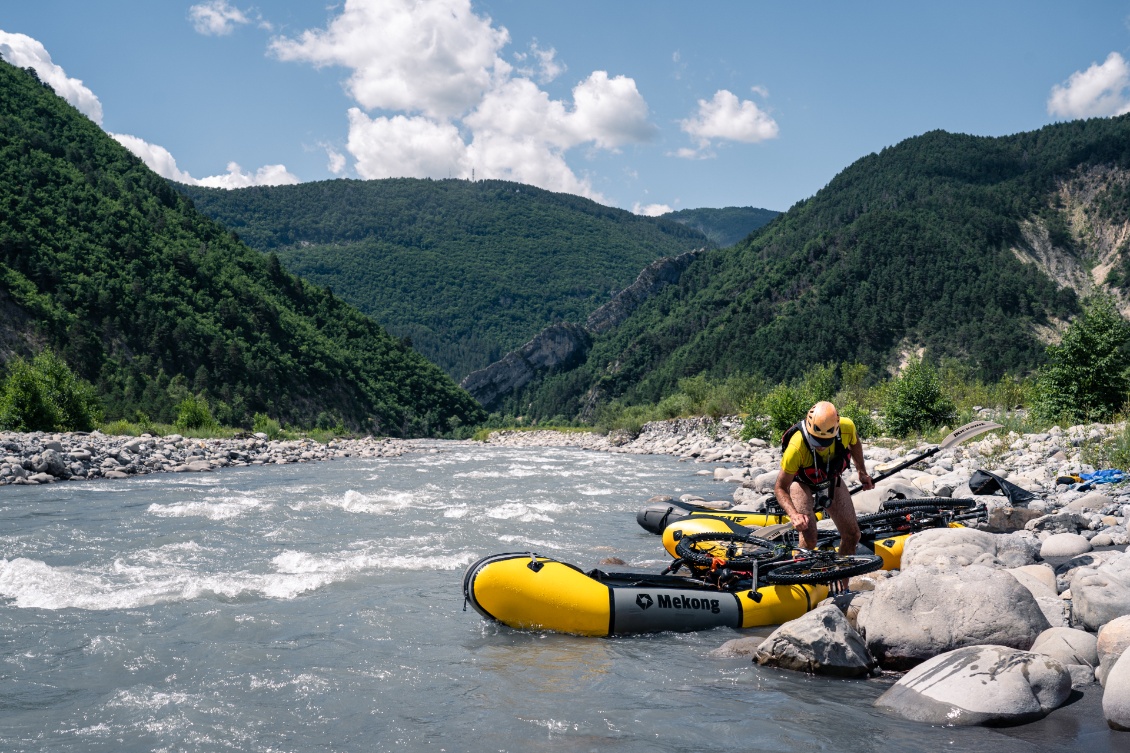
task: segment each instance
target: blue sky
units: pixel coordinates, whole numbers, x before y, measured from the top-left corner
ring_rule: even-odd
[[[31,65],[62,94],[166,177],[227,187],[354,177],[504,178],[585,196],[642,214],[696,207],[751,206],[782,210],[811,195],[857,158],[933,129],[992,136],[1037,129],[1052,122],[1130,112],[1130,3],[1013,1],[765,3],[725,0],[704,3],[609,0],[347,0],[340,2],[205,0],[36,0],[0,6],[0,56],[23,67]]]

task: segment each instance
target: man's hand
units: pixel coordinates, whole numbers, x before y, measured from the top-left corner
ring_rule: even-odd
[[[790,521],[798,532],[804,532],[808,530],[812,522],[811,516],[803,513],[798,513],[794,515],[790,514],[789,519]]]
[[[860,471],[858,475],[863,490],[873,489],[875,485],[870,475],[864,471]]]

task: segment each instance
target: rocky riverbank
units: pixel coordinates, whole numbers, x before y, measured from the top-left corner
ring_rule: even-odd
[[[0,432],[0,485],[45,484],[74,479],[122,479],[137,475],[162,472],[205,472],[227,467],[310,462],[352,457],[395,457],[407,452],[424,450],[417,441],[382,438],[336,439],[324,444],[313,440],[270,440],[265,433],[230,439],[194,439],[177,435],[136,437],[104,435],[99,432],[50,434]]]
[[[835,676],[864,676],[882,671],[907,672],[875,704],[888,713],[936,725],[1016,724],[1040,719],[1069,701],[1074,690],[1102,695],[1102,716],[1113,731],[1130,729],[1130,645],[1130,558],[1127,522],[1130,517],[1130,485],[1063,483],[1067,476],[1098,471],[1086,463],[1087,449],[1125,430],[1125,424],[1058,427],[1036,434],[994,432],[943,451],[880,482],[876,489],[853,496],[858,512],[872,512],[891,497],[973,497],[990,511],[985,528],[937,528],[917,533],[907,541],[899,568],[852,579],[851,590],[766,636],[737,639],[718,649],[721,655],[748,656],[761,665]],[[719,493],[710,499],[683,496],[719,508],[759,509],[770,496],[781,451],[759,440],[739,442],[737,419],[690,419],[647,424],[637,437],[545,432],[498,432],[488,441],[509,446],[576,446],[610,452],[672,455],[709,466],[697,472],[719,481]],[[929,449],[885,440],[865,443],[868,467],[873,476]],[[977,471],[987,471],[1015,486],[1009,492],[974,495],[970,483]]]

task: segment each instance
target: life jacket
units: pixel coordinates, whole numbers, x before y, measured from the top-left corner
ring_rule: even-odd
[[[783,454],[787,449],[793,436],[799,431],[812,456],[813,465],[799,469],[794,480],[815,491],[829,488],[849,466],[850,452],[843,442],[842,436],[837,436],[833,443],[833,452],[828,460],[822,462],[814,447],[808,443],[803,427],[804,422],[802,419],[785,431],[782,437],[781,448]]]

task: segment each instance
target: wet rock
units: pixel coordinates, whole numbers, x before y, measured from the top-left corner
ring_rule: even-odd
[[[884,669],[904,670],[949,650],[972,645],[995,644],[1026,650],[1050,624],[1032,594],[1009,573],[1000,569],[975,564],[946,570],[921,565],[878,584],[869,600],[860,611],[857,621],[868,648]]]
[[[718,648],[710,652],[710,655],[721,658],[753,657],[764,639],[761,637],[746,637],[734,639],[728,641]]]
[[[986,645],[958,649],[938,656],[911,670],[875,702],[876,707],[905,718],[929,724],[952,726],[1015,724],[1040,719],[1063,704],[1071,694],[1071,674],[1065,667],[1053,658],[1000,645]]]
[[[783,624],[758,646],[754,658],[759,665],[832,676],[855,677],[868,675],[877,665],[858,633],[851,626],[838,607],[828,604],[817,608],[801,617]]]

